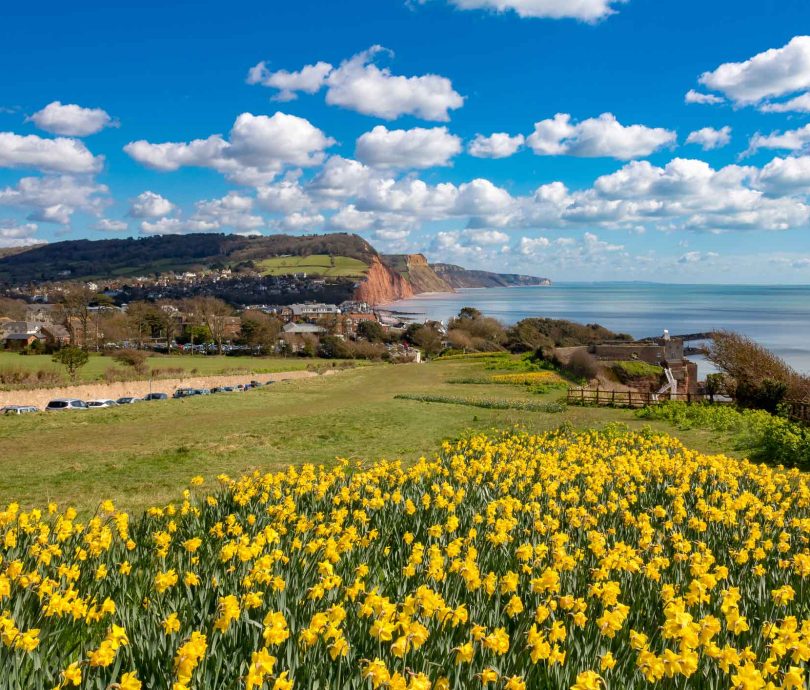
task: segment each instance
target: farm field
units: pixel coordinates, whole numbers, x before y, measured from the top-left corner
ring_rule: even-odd
[[[368,271],[368,266],[363,262],[354,258],[342,256],[316,255],[308,256],[293,256],[268,258],[257,262],[257,267],[264,275],[277,276],[299,273],[327,277],[360,277]]]
[[[308,362],[303,359],[275,357],[247,357],[216,355],[171,355],[155,355],[147,358],[146,365],[149,370],[180,369],[190,373],[194,371],[201,376],[234,373],[271,373],[306,369]],[[0,369],[19,369],[35,372],[39,370],[63,372],[63,368],[53,362],[50,355],[21,355],[14,352],[0,351]],[[88,364],[79,371],[79,380],[87,382],[101,380],[106,369],[112,367],[123,368],[111,357],[91,354]]]
[[[395,398],[399,395],[461,398],[478,401],[493,399],[515,405],[553,403],[565,393],[557,389],[538,396],[523,385],[479,382],[500,372],[485,371],[481,362],[449,360],[419,365],[373,365],[306,380],[285,382],[243,394],[207,396],[76,413],[56,413],[0,418],[0,505],[16,500],[27,506],[70,502],[83,511],[94,510],[99,501],[109,498],[132,510],[175,499],[190,477],[200,474],[211,477],[223,472],[235,476],[254,469],[273,471],[308,462],[332,465],[337,457],[371,460],[400,458],[409,463],[437,448],[443,440],[457,438],[468,432],[519,427],[536,433],[568,423],[577,428],[598,427],[617,421],[639,430],[645,423],[626,410],[570,407],[560,414],[524,409],[500,409]],[[672,432],[688,445],[709,453],[730,450],[722,434],[693,429]],[[669,423],[645,422],[655,429],[673,430]],[[472,384],[452,384],[459,380],[474,380]],[[298,365],[301,360],[283,360]]]

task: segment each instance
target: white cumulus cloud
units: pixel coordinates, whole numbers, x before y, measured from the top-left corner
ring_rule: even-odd
[[[0,204],[18,207],[30,210],[29,219],[35,221],[68,224],[73,213],[79,210],[99,215],[106,199],[107,187],[81,177],[66,176],[24,177],[13,187],[0,188]]]
[[[103,157],[93,155],[80,140],[60,137],[53,139],[44,138],[34,135],[23,136],[12,132],[0,132],[0,168],[32,168],[47,172],[70,173],[93,173],[99,171],[103,164]]]
[[[371,167],[382,168],[417,169],[449,165],[452,157],[461,152],[461,138],[449,133],[446,127],[426,128],[414,128],[406,130],[390,130],[380,125],[358,137],[356,144],[356,156],[359,161]]]
[[[699,92],[691,88],[685,95],[684,99],[686,104],[719,104],[725,102],[723,98],[716,95]]]
[[[45,242],[35,237],[38,227],[35,223],[27,223],[21,224],[12,220],[0,220],[0,248],[31,246]]]
[[[506,133],[494,133],[489,136],[478,134],[468,147],[468,153],[475,157],[497,159],[511,156],[517,152],[523,145],[525,140],[524,136],[520,134],[513,136]]]
[[[129,211],[129,216],[135,218],[156,218],[169,215],[176,207],[167,199],[159,194],[149,191],[145,191],[132,201]]]
[[[456,7],[467,10],[482,9],[500,12],[513,11],[523,18],[574,19],[591,23],[601,20],[616,12],[616,7],[627,0],[448,0]]]
[[[57,135],[81,137],[91,135],[98,132],[107,127],[117,126],[116,122],[105,110],[98,108],[87,108],[74,104],[63,104],[59,101],[53,101],[27,119],[43,130]]]
[[[247,82],[279,89],[276,98],[286,101],[294,98],[297,92],[314,93],[326,87],[326,103],[390,120],[409,114],[430,121],[449,121],[449,111],[462,107],[465,99],[453,89],[452,83],[448,78],[434,74],[415,76],[393,75],[388,67],[379,67],[374,61],[380,54],[392,54],[382,46],[376,45],[342,62],[337,68],[325,62],[308,65],[297,71],[270,71],[264,61],[249,70]]]
[[[320,164],[323,160],[325,150],[336,142],[304,118],[278,112],[271,116],[243,113],[237,117],[227,141],[219,134],[189,142],[152,143],[144,140],[129,143],[123,148],[132,158],[146,166],[160,171],[173,171],[185,166],[192,166],[212,168],[243,184],[260,184],[271,180],[286,166],[308,167]]]
[[[123,232],[128,230],[128,223],[124,221],[103,218],[93,225],[94,230],[102,232]]]
[[[810,36],[796,36],[783,47],[767,50],[741,62],[730,62],[721,65],[714,70],[703,73],[698,80],[702,85],[714,91],[718,91],[739,105],[749,105],[758,103],[766,99],[778,98],[801,91],[810,90]]]
[[[767,135],[757,133],[750,138],[748,153],[753,153],[760,149],[779,149],[793,151],[799,151],[807,149],[810,144],[810,124],[809,124],[795,130],[790,130],[783,132],[773,132]]]
[[[730,143],[731,137],[731,126],[725,126],[719,129],[709,127],[705,127],[694,131],[689,134],[686,140],[686,144],[698,144],[705,150],[710,150],[724,147]]]
[[[610,157],[622,160],[628,160],[646,156],[663,147],[672,144],[677,140],[675,132],[660,128],[652,128],[641,125],[624,126],[610,113],[605,113],[596,118],[590,118],[574,124],[570,114],[558,113],[552,118],[535,123],[535,131],[527,138],[527,143],[537,155],[568,155],[580,157]]]

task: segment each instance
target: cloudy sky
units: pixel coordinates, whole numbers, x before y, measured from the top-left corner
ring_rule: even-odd
[[[679,282],[810,283],[810,35],[810,4],[805,0],[399,0],[199,1],[7,3],[0,31],[0,247],[62,240],[207,232],[266,233],[356,232],[388,252],[424,252],[433,261],[546,275],[558,280],[654,280]]]

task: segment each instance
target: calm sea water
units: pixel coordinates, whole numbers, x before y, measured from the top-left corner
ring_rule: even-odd
[[[672,335],[727,329],[743,332],[782,357],[798,370],[810,374],[810,286],[673,285],[629,283],[561,283],[548,287],[465,289],[453,294],[428,294],[389,305],[391,309],[418,313],[420,317],[446,321],[464,306],[476,307],[485,314],[510,324],[527,317],[543,317],[567,319],[583,323],[598,323],[614,331],[628,333],[638,338],[660,335],[666,327]],[[701,375],[709,371],[704,364]]]

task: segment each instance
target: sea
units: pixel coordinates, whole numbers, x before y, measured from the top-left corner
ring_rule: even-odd
[[[432,319],[446,322],[466,305],[474,308],[509,325],[527,317],[544,317],[599,324],[616,332],[627,333],[636,338],[660,336],[666,328],[673,335],[700,333],[722,329],[737,331],[752,338],[781,357],[801,373],[810,374],[810,286],[704,285],[642,283],[570,283],[547,286],[479,289],[462,289],[454,293],[428,293],[387,305],[387,309],[406,313],[415,320]],[[712,370],[711,365],[695,355],[701,377]]]

